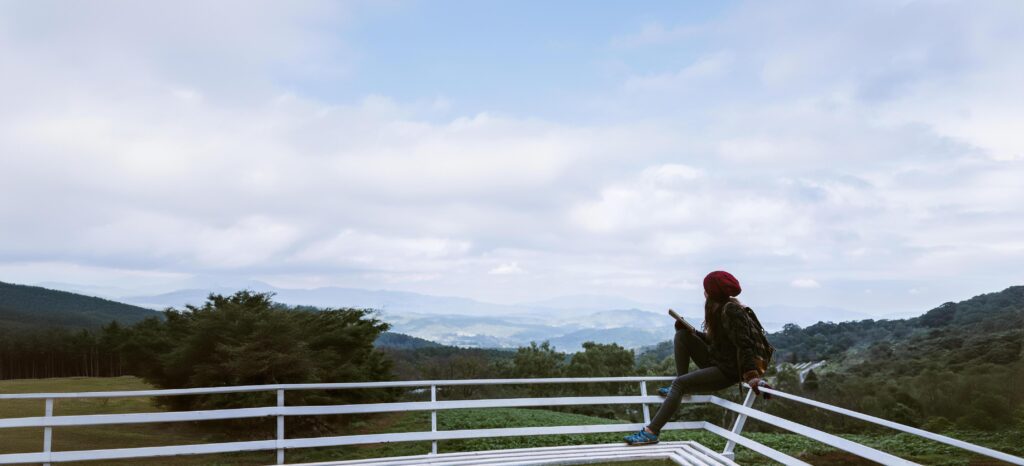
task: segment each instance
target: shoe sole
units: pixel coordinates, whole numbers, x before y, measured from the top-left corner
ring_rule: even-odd
[[[627,446],[638,446],[651,445],[659,443],[659,441],[651,441],[653,442],[633,443],[628,443],[627,441]]]

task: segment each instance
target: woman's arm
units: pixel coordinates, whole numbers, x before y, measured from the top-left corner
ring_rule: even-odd
[[[706,344],[710,344],[709,338],[705,332],[698,330],[691,326],[687,326],[678,320],[675,323],[675,328],[677,331],[681,331],[685,330],[695,335]]]

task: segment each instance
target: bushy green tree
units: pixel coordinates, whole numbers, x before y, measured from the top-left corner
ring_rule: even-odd
[[[634,354],[632,350],[628,350],[617,344],[603,344],[592,342],[585,342],[582,346],[584,351],[575,353],[571,358],[567,371],[568,375],[572,377],[617,377],[634,375],[636,371],[634,364]],[[604,394],[616,393],[623,394],[627,393],[638,394],[638,385],[631,384],[615,384],[611,386],[607,384],[575,384],[573,388],[579,394],[591,394],[595,393]]]
[[[604,344],[592,342],[585,342],[582,346],[584,351],[575,353],[571,358],[567,373],[572,377],[613,377],[633,375],[635,370],[634,365],[634,352],[614,343]]]
[[[1007,400],[1003,397],[992,393],[980,393],[970,405],[971,409],[968,413],[957,422],[960,427],[972,428],[986,430],[996,430],[1002,427],[1012,424],[1013,411],[1009,407]]]
[[[513,359],[513,377],[518,378],[548,378],[559,377],[564,374],[564,362],[566,358],[565,353],[556,351],[547,340],[539,345],[535,342],[531,342],[529,346],[518,348]]]
[[[242,291],[230,296],[211,295],[202,307],[188,306],[186,311],[167,310],[163,321],[151,319],[132,327],[124,347],[136,353],[131,363],[144,379],[160,388],[202,387],[291,383],[340,382],[385,380],[390,378],[390,361],[373,347],[374,339],[389,326],[372,317],[370,311],[354,309],[296,310],[273,303],[271,294]],[[167,397],[175,407],[192,409],[246,406],[264,398],[267,394],[191,397]],[[352,402],[373,398],[370,392],[340,390],[328,392],[296,392],[288,396],[311,402],[321,398],[340,399]]]
[[[535,342],[531,342],[529,346],[518,348],[513,359],[512,374],[514,378],[552,378],[564,376],[566,354],[555,350],[547,340],[539,345]],[[553,385],[539,384],[532,384],[529,388],[530,396],[542,396],[560,392],[558,387]]]

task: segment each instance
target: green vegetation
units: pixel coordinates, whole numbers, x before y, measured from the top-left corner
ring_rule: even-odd
[[[494,349],[462,348],[441,345],[414,347],[389,347],[381,344],[382,337],[377,340],[376,346],[394,362],[393,373],[397,380],[458,379],[488,378],[507,373],[514,355],[514,351]]]

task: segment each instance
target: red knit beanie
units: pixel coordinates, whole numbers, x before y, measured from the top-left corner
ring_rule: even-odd
[[[704,288],[710,298],[717,300],[725,300],[731,297],[739,295],[742,291],[738,280],[730,273],[723,271],[715,271],[708,274],[703,281]]]

